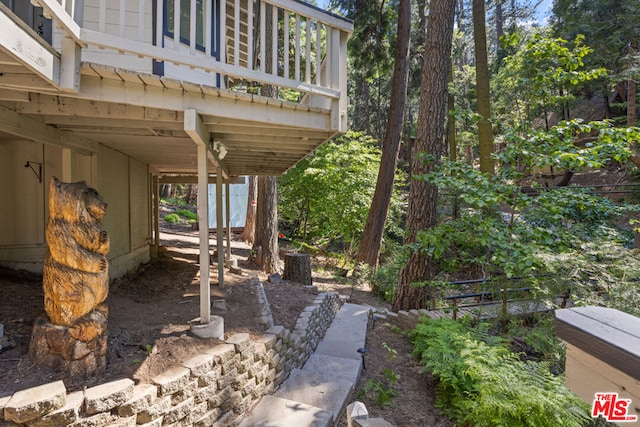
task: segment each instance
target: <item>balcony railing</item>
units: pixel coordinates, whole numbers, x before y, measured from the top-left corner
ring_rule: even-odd
[[[54,28],[58,28],[62,57],[72,40],[75,50],[90,49],[119,54],[126,54],[185,70],[195,70],[216,76],[210,80],[223,87],[247,90],[264,85],[288,89],[302,95],[318,95],[325,100],[326,105],[346,109],[346,43],[352,29],[352,23],[310,5],[292,0],[37,0],[31,1],[43,8],[44,15],[53,20]]]

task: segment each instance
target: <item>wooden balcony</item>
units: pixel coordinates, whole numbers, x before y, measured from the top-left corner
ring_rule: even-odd
[[[346,42],[352,30],[352,22],[301,2],[292,0],[31,0],[45,18],[37,29],[0,3],[0,25],[6,29],[0,36],[0,110],[25,133],[32,140],[44,140],[44,136],[33,131],[44,126],[56,133],[60,143],[93,152],[96,143],[104,144],[149,164],[158,173],[196,173],[197,157],[193,142],[194,136],[209,146],[211,171],[222,167],[225,175],[280,175],[334,134],[346,131],[348,101],[346,94]],[[195,109],[195,122],[186,123],[185,116],[191,117]]]

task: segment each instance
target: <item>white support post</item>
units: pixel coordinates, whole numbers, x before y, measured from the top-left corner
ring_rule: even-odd
[[[210,264],[209,241],[208,189],[208,164],[207,147],[203,144],[197,144],[198,164],[198,201],[197,206],[200,244],[199,245],[200,279],[200,324],[208,324],[210,321]]]
[[[224,287],[224,265],[225,261],[223,231],[223,213],[222,209],[223,203],[222,195],[223,187],[223,177],[219,170],[216,174],[216,223],[217,229],[216,228],[218,259],[218,276],[220,289]]]
[[[61,89],[76,92],[80,90],[80,73],[81,49],[73,38],[63,35],[61,42],[60,76],[60,85]]]
[[[226,228],[226,250],[227,248],[226,255],[226,259],[229,260],[231,259],[231,231],[230,208],[230,184],[228,181],[225,185],[226,194],[225,192],[225,202],[226,224],[225,222]]]
[[[197,205],[199,234],[200,289],[200,323],[205,325],[209,324],[211,320],[210,311],[210,264],[209,241],[208,182],[209,143],[208,135],[200,117],[195,109],[185,109],[184,114],[184,131],[195,141],[197,148],[198,186],[198,201]]]

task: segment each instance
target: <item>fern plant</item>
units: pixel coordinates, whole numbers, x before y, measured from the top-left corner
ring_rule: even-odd
[[[485,325],[475,329],[459,321],[424,319],[411,334],[415,347],[414,353],[421,359],[421,365],[439,379],[438,404],[446,414],[462,425],[487,426],[582,426],[590,422],[588,405],[564,387],[563,378],[550,374],[548,363],[521,362],[518,355],[509,351],[502,340],[488,335]]]

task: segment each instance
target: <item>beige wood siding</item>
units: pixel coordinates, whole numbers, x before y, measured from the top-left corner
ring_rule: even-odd
[[[131,177],[130,192],[131,220],[131,249],[134,250],[139,248],[148,244],[149,233],[149,195],[148,190],[149,186],[148,179],[148,171],[146,165],[136,160],[132,159],[130,162],[130,179]]]
[[[111,260],[129,252],[130,246],[130,224],[129,215],[130,209],[129,186],[129,164],[127,156],[114,150],[101,146],[99,154],[98,179],[97,190],[108,204],[107,212],[102,222],[104,227],[110,236],[111,246],[108,258]]]
[[[21,245],[44,245],[45,240],[44,233],[44,178],[42,184],[31,169],[24,166],[27,161],[43,163],[44,150],[42,144],[29,141],[14,141],[0,140],[0,182],[2,182],[0,193],[0,206],[2,207],[0,217],[0,248]],[[38,172],[38,164],[33,164],[34,169]],[[42,165],[44,170],[46,165]]]

